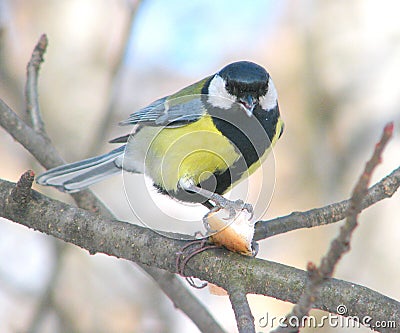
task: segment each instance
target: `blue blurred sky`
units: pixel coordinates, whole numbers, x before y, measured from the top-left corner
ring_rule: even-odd
[[[232,1],[198,0],[192,1],[172,0],[168,1],[155,0],[151,1],[144,1],[140,8],[131,36],[126,61],[140,67],[142,64],[166,67],[171,67],[175,70],[184,72],[188,71],[193,75],[197,75],[196,70],[211,70],[228,55],[233,56],[244,56],[254,54],[261,39],[264,43],[273,31],[275,24],[287,2],[282,0],[256,0],[250,1],[236,0]]]

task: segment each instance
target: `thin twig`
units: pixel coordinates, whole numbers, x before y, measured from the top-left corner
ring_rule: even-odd
[[[393,134],[393,122],[385,126],[381,139],[377,144],[371,158],[367,163],[363,172],[353,191],[350,201],[350,206],[346,214],[347,216],[346,222],[342,227],[338,236],[332,243],[328,252],[321,262],[319,270],[323,277],[328,277],[332,276],[334,268],[344,253],[348,252],[350,248],[350,242],[351,236],[358,224],[358,216],[362,209],[362,203],[367,193],[368,186],[370,182],[373,172],[377,166],[381,163],[383,151]]]
[[[56,150],[43,136],[37,133],[21,119],[17,115],[1,98],[0,101],[0,125],[18,142],[23,146],[46,168],[50,168],[65,163]]]
[[[39,71],[40,67],[44,60],[43,56],[47,49],[48,41],[46,34],[42,34],[32,53],[31,58],[27,66],[27,79],[25,89],[26,107],[26,111],[28,115],[28,120],[31,127],[37,132],[41,134],[47,139],[47,135],[45,133],[44,123],[42,119],[38,99],[38,81]]]
[[[276,218],[266,221],[260,221],[256,222],[254,240],[260,240],[265,239],[276,235],[303,228],[309,228],[338,222],[342,220],[346,217],[346,212],[350,205],[350,199],[322,207],[309,210],[305,212],[294,212],[288,215]],[[389,198],[397,191],[400,186],[400,166],[374,185],[370,187],[362,202],[361,209],[363,210],[384,199]]]
[[[253,316],[246,296],[246,292],[243,290],[234,290],[236,291],[229,290],[229,297],[235,316],[239,333],[255,333],[254,317]]]
[[[310,277],[306,287],[298,302],[293,308],[290,314],[286,316],[285,326],[278,327],[274,332],[291,332],[297,332],[300,328],[297,324],[302,324],[302,319],[308,314],[319,295],[320,290],[322,285],[326,279],[332,277],[334,269],[342,256],[349,251],[350,247],[351,236],[358,224],[358,216],[362,209],[362,203],[368,191],[368,186],[374,170],[381,161],[383,151],[393,134],[393,123],[389,123],[384,129],[381,139],[376,145],[371,158],[367,163],[363,172],[354,188],[350,201],[349,207],[346,213],[347,217],[345,223],[340,229],[339,235],[333,240],[327,254],[322,258],[319,268],[310,262],[307,268]],[[292,326],[293,321],[288,319],[294,317],[298,319],[293,322],[297,325]]]

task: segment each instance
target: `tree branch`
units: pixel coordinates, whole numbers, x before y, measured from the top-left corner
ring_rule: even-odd
[[[50,144],[47,141],[43,136],[37,133],[14,113],[2,99],[0,99],[0,125],[17,141],[33,155],[38,161],[41,164],[46,168],[50,168],[66,163],[61,158],[55,148]]]
[[[246,292],[240,289],[240,290],[229,291],[229,297],[235,316],[239,333],[255,333],[254,317],[253,316],[246,296]]]
[[[23,214],[13,209],[6,203],[6,199],[16,184],[0,179],[0,216],[74,244],[88,250],[92,254],[99,252],[151,266],[174,272],[176,255],[185,243],[184,241],[164,237],[143,227],[107,218],[49,198],[32,190],[32,196]],[[229,291],[235,283],[240,283],[246,292],[265,295],[291,302],[296,304],[304,289],[307,279],[307,272],[274,262],[246,257],[221,249],[203,251],[194,257],[186,264],[185,271],[187,275],[211,282]],[[400,324],[400,303],[363,286],[331,278],[326,280],[321,290],[321,299],[314,304],[316,308],[336,314],[338,305],[346,303],[348,316],[357,316],[361,318],[366,315],[371,316],[372,322],[393,320]],[[383,328],[380,332],[389,332],[390,330]]]

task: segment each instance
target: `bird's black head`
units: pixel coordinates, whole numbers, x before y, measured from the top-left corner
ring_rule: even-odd
[[[255,108],[258,107],[267,111],[277,106],[277,94],[273,83],[267,71],[262,67],[254,63],[246,61],[239,61],[228,65],[215,74],[210,81],[208,87],[208,101],[212,106],[224,109],[230,109],[237,102],[249,117],[251,117]]]
[[[255,98],[258,98],[265,95],[268,89],[269,74],[264,68],[254,63],[246,61],[240,61],[229,64],[218,73],[224,80],[226,85],[226,89],[230,94],[240,98],[245,98],[249,94]]]

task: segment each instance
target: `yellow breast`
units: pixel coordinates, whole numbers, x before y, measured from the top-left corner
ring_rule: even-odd
[[[145,163],[146,172],[153,180],[156,184],[169,191],[176,190],[180,179],[189,179],[197,183],[210,177],[210,175],[217,171],[224,171],[238,159],[239,155],[227,138],[222,135],[216,128],[213,123],[210,116],[206,116],[193,123],[182,127],[161,129],[154,137],[146,154]]]

